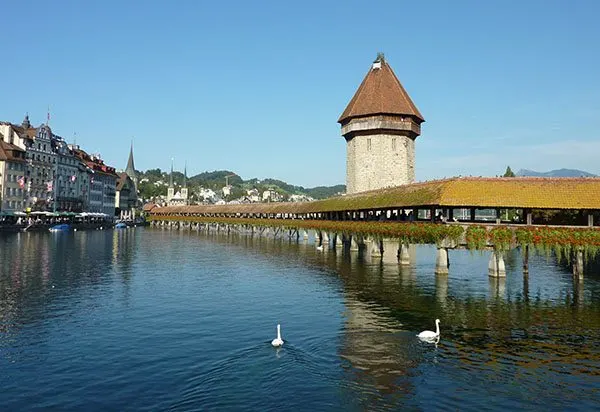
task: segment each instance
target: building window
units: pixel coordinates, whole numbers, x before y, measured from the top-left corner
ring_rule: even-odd
[[[368,138],[367,141],[367,150],[370,151],[371,149],[371,138]]]

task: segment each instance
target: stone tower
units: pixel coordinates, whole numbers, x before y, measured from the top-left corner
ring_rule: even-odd
[[[347,159],[346,182],[348,194],[412,183],[415,179],[415,138],[420,135],[420,126],[424,119],[410,98],[385,59],[383,53],[379,53],[361,84],[338,121],[341,125],[341,132],[347,143]]]
[[[187,165],[185,165],[184,168],[183,187],[182,185],[181,192],[181,196],[185,201],[186,205],[187,203],[188,196],[187,179]]]
[[[173,198],[175,194],[174,190],[173,173],[173,158],[172,160],[170,176],[170,180],[167,193],[167,202],[170,202],[172,198]]]

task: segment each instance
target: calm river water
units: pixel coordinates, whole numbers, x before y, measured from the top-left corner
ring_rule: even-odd
[[[450,275],[434,276],[435,248],[421,246],[411,249],[413,265],[403,268],[392,262],[364,262],[353,254],[317,251],[311,243],[142,228],[117,231],[0,234],[0,410],[175,410],[426,410],[504,410],[511,408],[534,410],[587,410],[600,408],[600,275],[596,266],[589,269],[584,282],[574,282],[568,268],[545,256],[532,257],[529,278],[522,277],[519,251],[507,256],[507,279],[498,282],[487,277],[488,254],[451,251]],[[441,339],[437,345],[419,341],[415,335],[423,329],[434,329],[435,317],[441,320]],[[279,350],[270,345],[280,322],[285,345]]]

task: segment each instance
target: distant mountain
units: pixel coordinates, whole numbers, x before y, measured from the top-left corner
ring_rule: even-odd
[[[522,169],[517,172],[516,176],[523,176],[546,177],[597,177],[597,175],[587,172],[575,169],[566,169],[562,169],[554,170],[546,172],[539,172],[531,170],[526,169]]]

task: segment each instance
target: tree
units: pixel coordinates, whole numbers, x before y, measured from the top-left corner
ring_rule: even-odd
[[[510,166],[507,166],[507,168],[503,176],[504,177],[515,177],[515,175],[513,171],[511,170]]]

